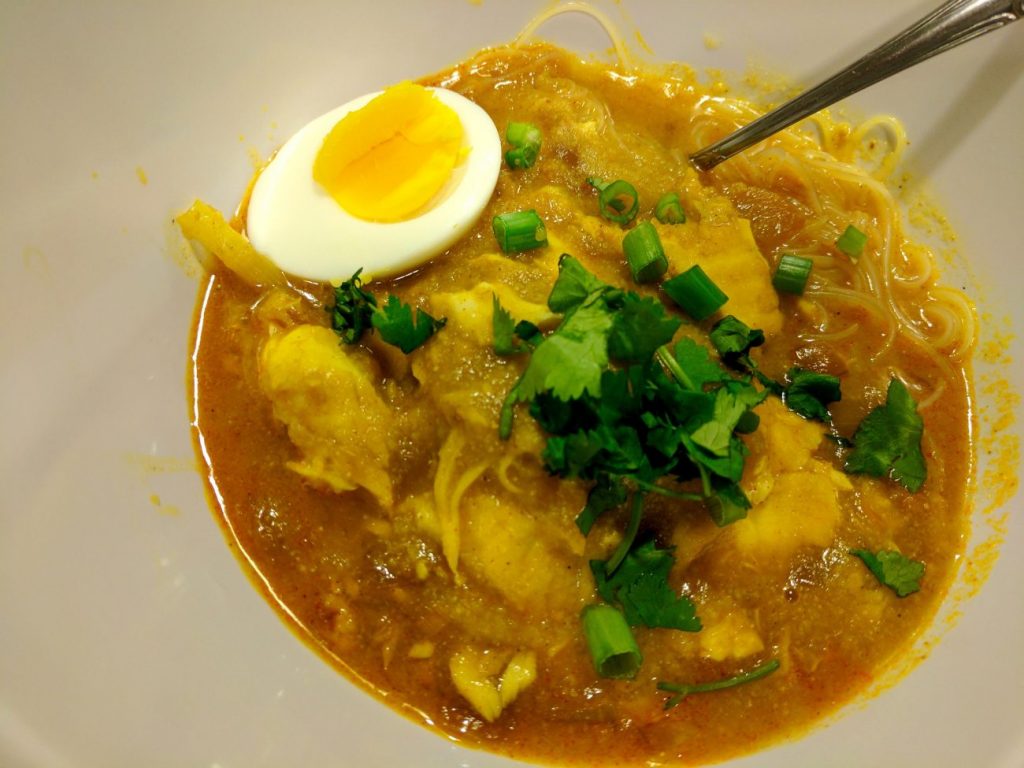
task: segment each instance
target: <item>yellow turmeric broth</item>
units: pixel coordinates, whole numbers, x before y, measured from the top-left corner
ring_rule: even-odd
[[[493,199],[470,235],[415,274],[365,287],[448,319],[445,327],[408,356],[370,333],[357,345],[342,345],[330,326],[331,286],[308,283],[259,291],[222,268],[211,273],[197,312],[195,340],[196,425],[226,528],[300,632],[341,670],[403,711],[468,744],[553,764],[703,763],[738,755],[798,733],[866,689],[928,623],[952,580],[966,530],[965,492],[971,465],[969,383],[964,361],[925,353],[872,298],[859,302],[847,296],[867,289],[829,267],[845,257],[834,248],[835,235],[854,217],[870,235],[865,261],[878,249],[878,215],[867,192],[817,188],[783,163],[764,177],[693,171],[686,155],[717,131],[698,119],[710,96],[687,71],[628,75],[544,45],[488,51],[430,81],[464,94],[487,110],[501,131],[510,120],[532,122],[544,133],[541,157],[531,170],[502,171]],[[605,515],[585,538],[574,523],[591,484],[549,475],[541,458],[546,436],[520,405],[509,441],[497,437],[501,403],[524,369],[526,356],[498,357],[492,347],[493,296],[515,316],[549,331],[559,320],[546,306],[562,253],[571,254],[602,281],[657,298],[658,288],[634,284],[622,253],[623,227],[600,216],[590,177],[629,180],[639,192],[643,219],[663,191],[679,191],[687,223],[656,224],[672,277],[698,262],[730,298],[720,313],[704,323],[688,322],[676,334],[707,343],[706,329],[725,312],[766,333],[767,343],[754,354],[763,372],[779,381],[793,365],[839,376],[844,397],[831,407],[835,434],[850,437],[868,412],[883,402],[890,378],[901,378],[920,403],[928,478],[914,494],[889,479],[847,474],[829,426],[794,414],[775,396],[756,407],[761,426],[743,438],[749,450],[741,485],[752,505],[745,519],[719,528],[701,504],[648,494],[640,538],[675,549],[669,584],[693,601],[704,628],[697,632],[636,627],[643,664],[634,680],[598,676],[581,629],[580,611],[598,600],[588,560],[608,558],[626,528],[627,509]],[[781,252],[793,249],[821,256],[814,269],[839,287],[819,300],[778,294],[770,277]],[[500,253],[490,229],[494,214],[535,208],[547,226],[548,246],[513,256]],[[926,565],[919,591],[901,599],[848,551],[896,550]],[[669,711],[656,682],[699,683],[728,678],[774,658],[781,666],[766,678],[726,690],[689,695]],[[891,288],[897,299],[934,290],[930,279]],[[815,200],[827,194],[846,208],[839,217]],[[913,250],[897,229],[892,234],[895,253]]]

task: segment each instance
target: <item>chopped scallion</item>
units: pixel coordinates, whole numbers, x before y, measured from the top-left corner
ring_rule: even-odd
[[[542,220],[534,210],[504,213],[495,216],[492,222],[492,229],[501,250],[506,253],[516,253],[539,247],[547,244],[546,229]]]
[[[505,154],[505,161],[511,169],[523,169],[532,167],[538,157],[541,145],[541,132],[534,124],[522,122],[509,122],[506,131],[506,140],[511,147]]]
[[[682,207],[679,195],[675,193],[665,193],[658,201],[655,207],[655,216],[659,222],[667,224],[678,224],[687,222],[685,212]]]
[[[690,269],[663,283],[662,287],[666,294],[684,311],[699,321],[709,317],[727,302],[728,297],[706,274],[699,265],[694,265]]]
[[[639,209],[639,199],[637,191],[633,185],[621,179],[610,182],[606,182],[594,177],[587,178],[589,184],[599,190],[599,207],[601,215],[608,220],[624,225],[632,221],[635,217]]]
[[[635,282],[644,283],[655,281],[665,273],[668,267],[668,262],[656,229],[648,220],[639,224],[625,235],[621,244]]]
[[[802,295],[805,289],[813,264],[812,259],[791,254],[783,254],[778,263],[773,279],[773,284],[777,291],[791,294]]]
[[[861,255],[867,242],[867,235],[852,225],[848,225],[846,229],[840,237],[836,240],[836,245],[839,250],[852,258],[856,258]]]
[[[631,629],[623,614],[615,607],[604,603],[587,606],[582,613],[582,621],[586,640],[595,668],[600,676],[608,678],[632,679],[640,668],[642,661],[642,656]]]

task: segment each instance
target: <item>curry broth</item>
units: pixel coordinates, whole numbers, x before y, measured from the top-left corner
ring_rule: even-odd
[[[496,436],[500,403],[523,369],[522,359],[496,357],[487,339],[492,286],[543,308],[561,251],[570,252],[601,279],[655,296],[656,290],[632,285],[620,248],[621,229],[596,219],[588,176],[630,179],[644,201],[677,188],[698,238],[664,232],[683,252],[700,251],[711,274],[716,254],[704,252],[716,224],[745,242],[739,211],[764,255],[784,246],[797,219],[785,179],[773,188],[711,183],[688,168],[694,106],[708,95],[684,69],[664,77],[616,75],[549,47],[491,51],[431,80],[474,99],[503,127],[510,120],[534,122],[544,132],[544,160],[527,173],[502,172],[495,195],[470,235],[420,271],[372,289],[448,317],[448,326],[407,357],[372,336],[344,352],[371,374],[387,415],[370,426],[389,434],[390,509],[376,490],[331,491],[293,471],[297,450],[267,390],[262,351],[267,338],[302,325],[328,326],[329,288],[311,283],[288,295],[258,292],[224,269],[212,274],[197,313],[195,341],[196,425],[227,529],[282,606],[316,648],[351,676],[407,713],[461,740],[532,760],[587,764],[640,764],[648,760],[715,761],[797,733],[865,689],[929,622],[954,575],[966,530],[965,495],[971,465],[969,379],[961,367],[951,376],[901,337],[887,350],[875,317],[850,306],[862,330],[830,344],[801,342],[808,315],[799,301],[760,290],[768,270],[743,268],[756,287],[744,294],[743,280],[715,278],[740,305],[777,323],[761,356],[762,368],[778,379],[795,363],[841,376],[844,399],[832,408],[839,433],[848,435],[883,396],[890,369],[918,382],[945,381],[941,395],[923,411],[928,480],[917,495],[886,481],[841,475],[836,446],[771,399],[760,407],[763,427],[750,436],[745,487],[772,486],[745,521],[717,529],[699,505],[650,496],[643,535],[677,547],[671,584],[694,600],[706,627],[701,633],[636,629],[645,662],[635,681],[607,680],[596,676],[579,624],[580,609],[596,600],[587,559],[609,555],[626,517],[604,518],[585,540],[572,522],[586,500],[586,483],[549,477],[540,459],[544,438],[522,407],[509,446]],[[495,675],[519,651],[534,654],[537,678],[489,723],[453,685],[452,657],[465,651]],[[880,585],[848,549],[894,547],[928,566],[919,592],[902,600]],[[535,208],[549,227],[550,247],[510,257],[497,255],[489,223],[497,212]],[[719,680],[770,656],[782,660],[780,671],[758,682],[714,694],[691,695],[667,713],[655,682]],[[461,554],[455,568],[440,544],[436,516],[455,497]],[[788,497],[805,528],[748,532]],[[822,522],[813,507],[816,492],[837,500],[838,518]],[[783,480],[811,485],[784,494]]]

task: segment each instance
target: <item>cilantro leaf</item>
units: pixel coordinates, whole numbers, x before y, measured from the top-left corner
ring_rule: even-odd
[[[608,336],[608,352],[610,357],[624,363],[643,363],[648,361],[659,347],[669,342],[682,322],[679,318],[668,316],[662,303],[649,297],[643,297],[633,292],[629,292],[624,295],[621,308],[615,313],[614,320]]]
[[[734,386],[723,386],[715,391],[712,418],[693,431],[691,436],[694,442],[717,456],[727,456],[733,432],[744,414],[752,407],[762,402],[767,392],[758,392],[748,385],[733,381]]]
[[[510,312],[502,306],[497,294],[492,293],[492,319],[493,347],[496,354],[500,356],[508,356],[528,351],[536,346],[544,339],[537,326],[526,320],[516,322]]]
[[[899,379],[890,380],[885,404],[874,408],[857,427],[853,440],[855,446],[846,459],[844,470],[852,474],[866,474],[877,477],[889,476],[911,492],[917,492],[926,480],[927,470],[920,446],[923,430],[923,421],[918,413],[916,404],[906,387]]]
[[[644,366],[635,365],[624,369],[606,370],[602,376],[601,385],[601,396],[592,409],[596,418],[603,422],[611,424],[619,424],[641,415],[644,408],[644,402],[646,371]]]
[[[334,289],[334,305],[327,310],[331,312],[331,327],[346,344],[356,344],[367,330],[377,329],[385,342],[398,347],[407,354],[420,346],[446,323],[445,319],[436,320],[423,310],[417,308],[414,320],[412,308],[393,295],[389,295],[383,307],[378,306],[376,297],[370,292],[361,288],[360,269]]]
[[[830,424],[832,420],[827,407],[829,403],[841,401],[840,383],[838,377],[794,367],[787,374],[788,384],[783,393],[783,401],[791,410],[808,419],[815,419]]]
[[[742,476],[744,461],[748,451],[742,441],[735,437],[730,438],[727,452],[723,456],[713,454],[697,444],[690,435],[682,433],[681,440],[686,449],[688,457],[696,466],[728,481],[738,483]]]
[[[701,392],[710,384],[720,383],[732,378],[719,364],[711,359],[708,348],[689,338],[682,338],[676,344],[673,351],[673,356],[686,377],[686,387]]]
[[[923,577],[925,570],[925,564],[906,557],[897,551],[889,550],[883,550],[875,553],[862,549],[854,549],[849,552],[860,558],[877,579],[881,583],[894,591],[901,598],[918,591],[920,587],[919,581]]]
[[[552,312],[565,313],[583,303],[591,294],[610,287],[591,273],[576,259],[568,254],[563,254],[559,261],[559,273],[548,299],[548,305]]]
[[[593,410],[592,400],[585,397],[571,400],[563,400],[545,392],[537,395],[530,404],[529,413],[543,430],[552,435],[566,435],[580,430],[593,429],[598,425],[599,420]]]
[[[380,333],[382,340],[400,348],[406,355],[420,346],[438,330],[446,324],[446,318],[436,319],[418,307],[414,319],[412,307],[393,295],[389,295],[385,304],[374,312],[371,319],[373,327]]]
[[[750,372],[764,388],[781,398],[784,388],[780,384],[759,370],[758,366],[749,353],[752,349],[765,343],[765,336],[762,330],[751,328],[732,315],[728,315],[715,324],[709,334],[710,340],[726,364],[734,368]]]
[[[600,594],[609,603],[620,606],[629,624],[678,629],[685,631],[699,631],[702,626],[693,603],[689,598],[674,591],[668,583],[668,577],[675,560],[672,549],[658,549],[652,540],[631,549],[618,568],[611,574],[607,573],[605,561],[591,560],[590,565]]]
[[[524,350],[515,342],[515,331],[516,323],[513,317],[501,304],[497,295],[492,293],[492,316],[493,346],[495,353],[501,356],[514,355]]]
[[[608,363],[607,336],[613,322],[612,315],[598,293],[586,303],[578,305],[555,331],[541,342],[534,351],[519,383],[517,397],[519,401],[532,399],[542,392],[550,391],[555,396],[566,400],[579,397],[585,392],[599,397],[602,374]]]
[[[619,475],[636,473],[648,466],[646,456],[636,431],[628,427],[613,428],[601,423],[595,430],[575,432],[566,436],[553,436],[549,438],[542,456],[548,471],[559,476],[593,478],[602,473]]]
[[[663,415],[667,421],[691,431],[713,416],[714,394],[709,392],[697,391],[681,386],[675,378],[665,375],[659,368],[654,368],[649,374],[647,395],[650,408]],[[661,360],[662,349],[657,353]]]
[[[712,344],[726,362],[732,363],[749,354],[750,350],[765,343],[765,335],[761,329],[753,329],[732,315],[727,315],[713,325],[709,335]]]
[[[359,269],[352,276],[334,289],[334,306],[328,309],[331,313],[331,327],[346,344],[356,344],[364,332],[371,327],[371,320],[378,303],[373,294],[361,288],[362,282],[360,275],[363,269]]]

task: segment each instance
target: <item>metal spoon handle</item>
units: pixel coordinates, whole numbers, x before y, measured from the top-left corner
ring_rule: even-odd
[[[950,0],[906,29],[823,82],[719,141],[691,155],[691,162],[700,170],[706,171],[737,153],[804,118],[875,83],[931,57],[1021,18],[1024,14],[1024,0]]]

